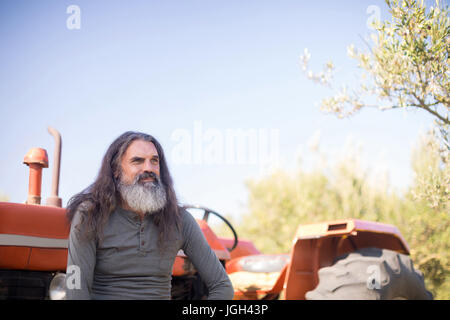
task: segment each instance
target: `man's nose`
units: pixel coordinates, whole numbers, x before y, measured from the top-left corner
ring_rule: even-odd
[[[155,166],[150,162],[152,161],[145,161],[144,164],[143,168],[142,168],[145,173],[145,171],[148,172],[155,172]]]
[[[152,172],[152,163],[151,165],[150,161],[146,161],[144,162],[143,171]]]

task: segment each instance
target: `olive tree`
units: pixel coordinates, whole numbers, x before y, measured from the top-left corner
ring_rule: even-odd
[[[354,114],[363,108],[374,107],[382,110],[404,108],[416,108],[427,112],[433,116],[440,131],[445,149],[450,149],[449,138],[449,123],[450,88],[449,79],[450,23],[448,6],[442,7],[437,0],[436,5],[428,8],[421,2],[410,0],[385,0],[391,15],[391,20],[380,21],[374,20],[372,24],[374,30],[368,43],[367,51],[360,50],[351,45],[346,49],[349,57],[357,61],[361,74],[361,80],[357,87],[349,89],[345,85],[337,91],[332,82],[335,71],[335,67],[332,62],[326,63],[322,72],[316,73],[310,70],[308,65],[311,55],[306,48],[301,58],[301,68],[307,75],[309,79],[329,87],[335,91],[333,96],[321,100],[321,109],[326,112],[333,113],[340,117],[345,117]],[[376,104],[371,103],[375,96]]]

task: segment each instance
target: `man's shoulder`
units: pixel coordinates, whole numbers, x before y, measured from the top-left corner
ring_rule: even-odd
[[[94,209],[95,205],[92,201],[88,200],[86,200],[82,202],[78,204],[78,205],[75,209],[71,223],[73,225],[79,227],[83,224],[84,224],[88,217],[91,211]]]
[[[189,229],[193,226],[197,225],[196,219],[194,217],[188,210],[183,207],[179,206],[179,212],[182,228],[183,230]]]
[[[178,206],[178,210],[180,217],[180,218],[182,222],[187,221],[193,220],[194,218],[189,211],[187,211],[184,207],[180,206]]]
[[[87,214],[94,206],[92,202],[88,200],[86,200],[78,204],[74,213],[74,218],[76,217],[79,219]]]

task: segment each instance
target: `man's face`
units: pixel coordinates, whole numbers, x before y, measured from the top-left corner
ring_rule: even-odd
[[[126,184],[132,184],[136,177],[144,173],[153,173],[159,177],[160,175],[160,166],[159,157],[156,148],[152,142],[141,140],[134,140],[129,146],[123,156],[121,162],[121,181]],[[141,183],[155,181],[155,178],[148,177],[139,181]]]
[[[135,140],[130,145],[124,154],[121,160],[121,170],[117,187],[121,195],[122,205],[124,209],[133,211],[140,214],[153,213],[157,212],[165,207],[167,199],[165,188],[161,182],[160,177],[160,162],[156,148],[153,143],[142,140]]]

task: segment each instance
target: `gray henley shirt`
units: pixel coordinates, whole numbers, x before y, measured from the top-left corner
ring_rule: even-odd
[[[146,215],[143,220],[136,214],[125,210],[118,207],[111,215],[104,229],[103,241],[99,244],[95,239],[89,240],[81,236],[78,226],[80,222],[80,212],[76,213],[71,225],[69,241],[67,266],[77,266],[79,271],[79,289],[75,286],[67,291],[67,299],[171,299],[171,278],[173,265],[178,251],[182,249],[194,266],[207,286],[209,291],[208,299],[232,299],[234,294],[232,285],[227,274],[217,257],[208,244],[199,226],[190,213],[185,210],[180,210],[182,226],[181,232],[160,251],[158,247],[158,228],[154,223],[151,215]],[[73,271],[72,267],[68,273],[68,278]]]

